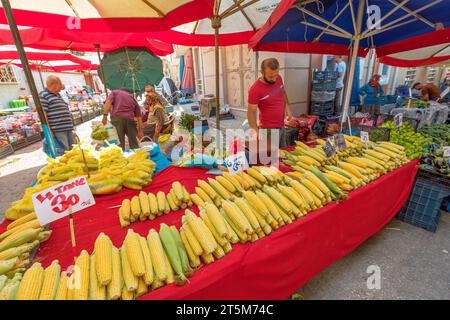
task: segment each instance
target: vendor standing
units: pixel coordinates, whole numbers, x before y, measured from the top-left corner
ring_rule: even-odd
[[[431,83],[421,84],[423,83],[418,82],[414,84],[412,88],[421,92],[421,99],[425,101],[433,100],[438,102],[442,101],[441,92],[437,86]]]
[[[344,78],[346,70],[346,63],[343,61],[342,56],[338,55],[333,57],[336,64],[335,66],[335,70],[337,73],[336,87],[336,91],[334,103],[334,115],[336,116],[340,115],[341,111],[341,97],[344,85]]]
[[[292,116],[284,86],[283,80],[279,73],[279,62],[274,58],[269,58],[261,62],[261,72],[262,76],[251,87],[248,94],[248,104],[247,119],[250,127],[257,135],[260,129],[268,129],[262,133],[267,133],[267,138],[270,140],[271,135],[274,130],[279,130],[279,147],[286,147],[286,137],[284,125],[285,116],[290,120]],[[257,110],[259,110],[259,120],[257,123]]]
[[[46,80],[46,88],[39,95],[42,106],[50,128],[55,138],[66,151],[72,150],[73,140],[73,134],[72,132],[74,128],[73,123],[72,116],[67,103],[64,100],[60,94],[60,92],[64,87],[60,79],[55,76],[49,76]]]
[[[121,148],[125,151],[125,135],[127,136],[130,148],[133,149],[139,148],[138,138],[143,138],[143,127],[140,107],[139,107],[138,103],[132,94],[127,89],[121,89],[117,90],[113,90],[108,97],[104,105],[103,117],[102,124],[107,125],[108,115],[111,110],[111,122],[114,126],[116,128],[120,143]]]

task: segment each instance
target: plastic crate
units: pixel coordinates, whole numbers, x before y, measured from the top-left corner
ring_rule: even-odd
[[[435,232],[437,228],[441,214],[440,209],[443,199],[449,196],[450,192],[450,177],[425,169],[419,169],[414,185],[407,201],[401,210],[397,215],[397,218],[401,220],[430,231]]]
[[[317,81],[336,80],[337,78],[337,72],[335,71],[318,71],[313,73],[313,80]]]
[[[18,150],[23,148],[27,146],[28,145],[27,142],[26,138],[21,138],[11,143],[11,147],[12,146],[14,150]]]
[[[388,128],[381,128],[372,126],[360,125],[359,124],[358,128],[361,132],[362,131],[368,132],[369,136],[369,140],[373,142],[385,141],[389,141],[390,137],[390,131],[392,131]]]
[[[336,89],[336,81],[324,81],[322,82],[313,82],[312,87],[312,91],[335,91]]]
[[[36,133],[28,136],[27,134],[27,139],[26,137],[27,143],[28,145],[33,144],[39,141],[41,141],[41,137],[40,133]]]
[[[334,112],[334,102],[332,101],[330,102],[313,102],[311,105],[311,114],[314,115],[329,117],[333,116]]]
[[[336,91],[312,91],[311,94],[311,101],[314,102],[321,102],[334,101],[336,93]]]
[[[394,103],[392,104],[388,104],[380,105],[379,109],[379,113],[381,114],[385,114],[389,115],[391,111],[392,110],[398,106]]]

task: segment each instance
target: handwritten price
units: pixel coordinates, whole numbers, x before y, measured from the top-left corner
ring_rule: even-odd
[[[74,206],[80,201],[80,197],[78,195],[74,194],[70,195],[67,198],[65,194],[61,194],[55,197],[54,197],[52,201],[51,202],[52,210],[57,213],[62,213],[68,210],[69,206]]]
[[[238,171],[241,165],[241,161],[237,161],[233,162],[231,161],[227,161],[229,162],[226,162],[227,167],[232,168],[233,171]]]

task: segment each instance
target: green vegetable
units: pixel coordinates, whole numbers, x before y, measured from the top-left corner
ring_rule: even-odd
[[[104,125],[99,125],[95,126],[91,135],[91,138],[94,140],[98,140],[102,141],[108,138],[108,134]]]

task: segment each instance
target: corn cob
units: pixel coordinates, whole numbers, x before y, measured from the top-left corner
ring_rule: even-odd
[[[177,199],[180,202],[184,202],[184,195],[183,188],[180,182],[177,181],[172,183],[172,188],[174,195]]]
[[[157,216],[159,212],[158,204],[156,196],[152,193],[148,193],[148,198],[150,209],[150,215]]]
[[[223,188],[224,188],[229,192],[233,194],[235,194],[237,191],[236,187],[227,179],[225,177],[221,176],[217,176],[216,179],[217,182],[221,184]]]
[[[148,198],[148,194],[143,191],[141,191],[138,196],[141,210],[141,214],[145,216],[149,216],[150,214],[150,207]]]
[[[51,265],[46,268],[44,272],[44,278],[41,291],[40,293],[39,300],[54,300],[59,283],[61,268],[59,264],[58,260],[54,260]]]
[[[69,292],[70,294],[70,299],[77,300],[87,300],[89,297],[89,290],[91,269],[96,267],[90,266],[90,256],[86,250],[82,250],[82,251],[75,261],[74,273],[69,277],[68,282],[70,285],[67,293],[69,298]]]
[[[206,181],[202,180],[198,180],[198,186],[213,200],[220,200],[221,197],[219,195]],[[199,196],[203,197],[199,194]]]
[[[270,214],[275,220],[279,222],[283,221],[283,220],[280,214],[280,211],[277,206],[268,195],[263,192],[258,190],[256,193],[257,196],[260,200],[268,209]]]
[[[33,229],[40,228],[40,224],[38,220],[36,219],[30,221],[20,225],[15,228],[8,230],[0,234],[0,241],[6,240],[13,235],[27,229]]]
[[[165,281],[166,284],[170,284],[174,282],[175,281],[175,277],[173,269],[169,260],[167,254],[164,253],[164,260],[166,264],[168,272],[167,277]]]
[[[227,240],[228,240],[233,244],[235,244],[239,242],[239,239],[236,233],[235,232],[225,219],[224,220],[226,227],[227,225],[228,232],[228,236]],[[221,210],[221,213],[220,211],[222,218],[224,213]]]
[[[214,204],[214,200],[209,197],[209,196],[202,188],[198,187],[196,187],[195,190],[196,194],[206,203],[210,203]]]
[[[205,204],[205,202],[203,200],[198,194],[195,193],[190,195],[191,199],[196,206],[199,207],[204,206]]]
[[[121,300],[134,300],[135,295],[135,291],[128,291],[126,287],[127,286],[123,286],[122,288],[121,295]]]
[[[119,221],[122,228],[126,227],[130,224],[129,221],[124,220],[123,215],[123,210],[121,206],[118,211]]]
[[[134,274],[131,269],[131,267],[128,260],[125,246],[123,245],[121,249],[120,250],[121,257],[122,273],[124,284],[124,288],[128,291],[134,291],[137,289],[138,285],[138,279]]]
[[[218,209],[213,205],[208,203],[206,204],[205,205],[205,210],[206,214],[208,217],[208,219],[214,227],[220,237],[226,237],[228,233],[228,230]]]
[[[192,211],[186,210],[185,216],[185,220],[195,237],[198,241],[202,248],[204,254],[208,254],[213,252],[217,246],[217,244],[214,239],[212,235],[205,225],[203,224],[201,219],[196,216]]]
[[[19,286],[16,297],[16,300],[38,300],[42,286],[44,278],[44,270],[40,263],[36,262],[25,272]]]
[[[23,244],[17,247],[10,248],[1,252],[0,253],[0,261],[3,260],[7,260],[12,258],[17,257],[27,252],[29,252],[40,243],[36,240],[30,243]]]
[[[195,255],[200,256],[203,252],[204,251],[200,243],[195,236],[191,228],[187,223],[183,223],[183,227],[182,227],[192,249]]]
[[[223,208],[225,213],[239,230],[240,232],[245,233],[251,233],[252,231],[251,225],[250,225],[248,221],[240,210],[232,205],[233,203],[224,200],[223,204]]]
[[[256,211],[262,215],[264,217],[268,216],[270,214],[268,209],[259,199],[255,193],[250,191],[246,191],[244,194],[245,199],[247,200],[250,205],[254,207]]]
[[[100,233],[95,242],[94,248],[97,259],[96,264],[96,272],[99,286],[105,286],[111,281],[112,277],[112,243],[108,236],[107,237],[104,233]]]
[[[252,186],[244,175],[245,173],[243,172],[242,172],[235,174],[233,177],[239,184],[243,190],[248,190],[253,189],[253,186]]]
[[[23,244],[34,241],[42,230],[41,228],[37,229],[30,229],[22,230],[11,235],[5,239],[1,242],[0,243],[0,252],[1,252],[13,247],[17,247]]]
[[[250,189],[256,189],[257,187],[257,183],[256,185],[257,180],[253,179],[251,176],[244,172],[241,172],[242,177],[245,182],[243,183],[247,183]],[[260,187],[259,181],[258,184]]]
[[[106,289],[107,295],[107,300],[116,300],[120,298],[122,291],[123,282],[122,273],[121,259],[119,249],[114,246],[112,248],[112,278]]]
[[[267,183],[267,181],[264,175],[262,175],[259,171],[252,167],[252,168],[247,169],[246,172],[248,175],[255,179],[262,185]]]
[[[261,230],[261,227],[251,208],[249,206],[247,201],[241,198],[236,198],[234,202],[248,221],[253,229],[257,232]]]
[[[202,259],[203,260],[205,264],[210,264],[214,262],[214,257],[212,253],[210,254],[205,254],[201,255]]]
[[[52,233],[52,231],[50,230],[46,231],[41,231],[38,235],[37,240],[41,243],[47,241],[50,237]],[[40,230],[42,229],[37,229]]]
[[[162,244],[167,256],[174,271],[179,278],[183,282],[187,280],[184,274],[180,255],[172,231],[168,225],[161,223],[160,226],[160,231],[159,233]]]
[[[151,256],[152,263],[154,270],[154,280],[158,279],[160,281],[165,281],[168,276],[168,267],[166,264],[164,256],[165,255],[161,241],[158,233],[154,229],[150,229],[150,230],[147,236],[147,242],[148,246]]]
[[[229,241],[224,237],[220,236],[216,229],[210,220],[207,214],[203,209],[201,212],[200,210],[200,216],[206,226],[210,231],[217,243],[221,246],[222,246]],[[225,224],[224,223],[225,228],[227,228]],[[228,234],[228,229],[227,232],[226,234]],[[222,217],[219,218],[223,219]]]
[[[61,273],[60,278],[58,284],[57,290],[55,296],[54,300],[67,300],[67,296],[68,286],[67,288],[68,281],[68,277],[66,272],[64,271],[62,272]]]
[[[189,192],[187,190],[183,185],[182,187],[183,195],[184,199],[183,197],[183,202],[189,204],[190,200],[191,201]]]
[[[99,262],[96,258],[95,254],[92,254],[90,258],[90,267],[91,265],[90,272],[90,278],[89,295],[89,299],[92,300],[105,300],[106,298],[106,287],[101,285],[99,281],[98,280],[97,274],[95,270],[97,269],[97,263]]]
[[[138,235],[137,234],[138,238],[140,247],[142,253],[142,257],[145,265],[145,273],[143,276],[143,278],[146,284],[149,285],[153,282],[154,276],[153,269],[150,252],[148,248],[146,239]]]
[[[179,230],[174,226],[170,226],[170,230],[172,234],[173,239],[174,239],[177,250],[180,257],[181,264],[182,270],[184,274],[185,275],[189,277],[191,275],[192,271],[192,270],[189,265],[189,259],[185,248],[182,241]]]
[[[320,190],[325,196],[331,193],[331,190],[311,171],[308,171],[304,173],[304,176],[316,186],[316,187],[320,189]],[[314,167],[311,167],[310,170],[313,170]]]
[[[130,221],[131,209],[131,202],[129,199],[125,199],[122,201],[121,210],[123,211],[121,211],[123,219],[124,220],[128,222]]]
[[[19,276],[13,276],[15,277],[11,280],[6,282],[3,288],[0,292],[0,300],[17,300],[17,294],[20,284],[21,278],[17,277]]]
[[[292,213],[293,209],[286,200],[286,199],[282,194],[272,187],[266,186],[263,189],[264,193],[265,193],[277,204],[280,209],[287,213]]]
[[[137,298],[147,293],[148,292],[148,288],[147,285],[142,277],[138,279],[138,288],[136,289],[135,296]]]
[[[302,198],[295,190],[285,186],[279,185],[279,187],[278,188],[282,195],[283,195],[289,200],[297,207],[301,208],[301,209],[306,207],[306,203],[304,202]]]
[[[187,253],[189,259],[190,265],[194,268],[195,268],[199,267],[201,263],[199,257],[194,253],[188,240],[183,229],[181,229],[180,232],[180,236]]]
[[[321,165],[318,161],[311,157],[307,155],[301,155],[303,156],[298,156],[298,160],[303,163],[307,164],[309,166],[314,165],[320,167]]]
[[[136,277],[140,277],[144,275],[146,270],[145,265],[144,259],[140,244],[139,235],[135,233],[132,229],[129,229],[125,238],[124,243],[123,242],[127,255],[127,259],[130,265],[131,269],[133,273]]]
[[[9,230],[17,227],[32,220],[37,219],[35,212],[32,212],[12,222],[7,226],[7,230]]]
[[[174,200],[172,196],[172,193],[168,193],[167,195],[166,193],[167,200],[167,204],[168,202],[171,211],[175,211],[179,210],[179,207],[176,205]]]
[[[138,219],[139,215],[142,213],[140,205],[139,197],[137,196],[133,196],[131,200],[131,214],[135,217],[133,218]]]
[[[226,200],[229,200],[233,198],[232,194],[225,189],[219,182],[214,179],[210,178],[208,178],[208,181],[210,185],[216,192],[216,193],[220,195],[220,197]]]
[[[221,246],[217,246],[216,250],[213,253],[214,258],[216,259],[220,259],[225,256],[225,252]]]
[[[244,187],[242,183],[235,175],[231,175],[227,172],[224,172],[222,176],[224,178],[230,183],[232,184],[235,190],[234,194],[235,193],[241,193],[244,189]],[[221,178],[220,180],[222,180]]]
[[[221,213],[224,218],[230,227],[234,232],[239,239],[240,242],[243,243],[247,242],[249,238],[248,234],[239,230],[240,229],[236,227],[231,219],[224,211],[225,210],[221,210]],[[202,256],[203,258],[203,255]]]
[[[159,213],[161,214],[166,212],[166,198],[164,192],[160,191],[159,191],[156,196],[158,205]]]

